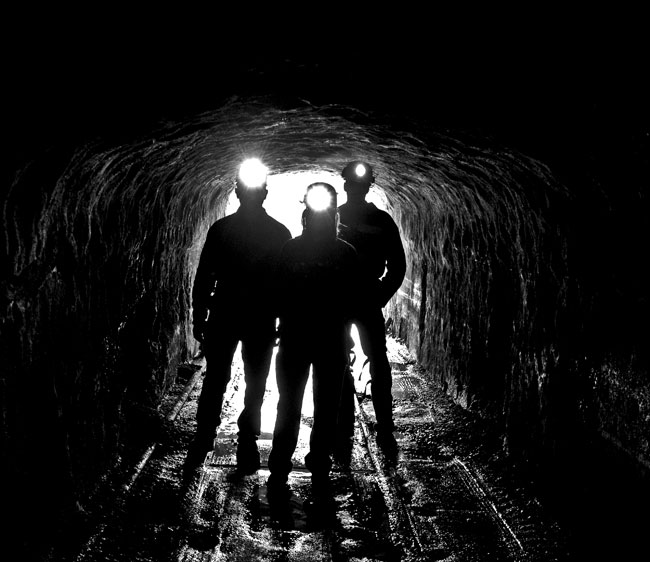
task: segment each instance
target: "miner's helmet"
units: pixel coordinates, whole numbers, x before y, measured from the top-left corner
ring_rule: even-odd
[[[372,168],[370,165],[362,161],[355,160],[348,163],[343,169],[340,175],[348,182],[370,186],[375,180]]]
[[[257,158],[248,158],[241,163],[238,172],[236,179],[236,185],[237,189],[249,191],[250,190],[265,190],[267,185],[268,171],[267,167]]]
[[[309,185],[307,188],[304,200],[306,207],[309,212],[317,213],[326,212],[332,214],[337,213],[337,193],[333,186],[324,182],[316,182]]]

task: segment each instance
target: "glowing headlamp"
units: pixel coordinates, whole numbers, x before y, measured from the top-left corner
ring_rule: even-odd
[[[265,186],[267,181],[268,170],[258,158],[251,158],[246,160],[240,165],[238,177],[238,182],[249,188],[260,188]]]
[[[341,175],[347,181],[365,185],[369,185],[374,182],[374,177],[372,169],[370,165],[362,161],[351,161],[343,168]]]
[[[321,184],[316,184],[308,190],[305,199],[305,203],[309,209],[318,212],[326,210],[333,207],[333,195],[328,189],[328,188]]]
[[[354,173],[360,181],[362,179],[366,176],[368,170],[367,169],[363,164],[359,164],[355,166],[354,171]]]

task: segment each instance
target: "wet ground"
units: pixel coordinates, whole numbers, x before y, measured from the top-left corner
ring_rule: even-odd
[[[582,560],[571,553],[568,537],[528,488],[511,474],[500,454],[499,436],[488,425],[456,405],[427,379],[427,374],[411,359],[405,348],[391,338],[388,348],[393,369],[396,434],[399,447],[397,462],[390,462],[376,446],[372,426],[374,416],[371,399],[365,393],[369,376],[361,355],[354,364],[358,403],[354,444],[350,466],[336,464],[333,477],[335,509],[311,511],[303,503],[310,493],[310,473],[303,467],[311,420],[311,396],[306,393],[300,439],[290,480],[293,494],[286,507],[278,512],[266,497],[267,464],[277,400],[273,371],[270,377],[263,412],[263,427],[259,445],[262,455],[262,468],[254,475],[239,475],[235,469],[236,422],[244,390],[241,364],[237,354],[224,408],[224,419],[213,449],[187,485],[181,484],[182,465],[195,426],[194,417],[202,380],[201,362],[180,368],[178,385],[164,403],[160,439],[134,456],[129,469],[113,476],[95,500],[84,524],[62,533],[50,561],[254,561],[397,561],[440,560],[464,562]]]

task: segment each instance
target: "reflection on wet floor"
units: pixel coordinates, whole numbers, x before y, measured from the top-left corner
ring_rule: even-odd
[[[267,466],[277,402],[274,372],[270,375],[262,413],[262,433],[259,443],[263,467],[252,475],[240,475],[235,468],[236,420],[242,405],[244,388],[241,362],[237,353],[224,405],[223,422],[211,452],[186,486],[181,485],[181,468],[193,428],[201,377],[184,397],[182,387],[175,392],[183,404],[171,403],[168,410],[175,412],[166,437],[155,447],[119,507],[100,514],[97,526],[74,559],[79,562],[99,560],[172,560],[176,561],[241,560],[318,560],[383,561],[438,560],[480,562],[519,560],[537,562],[563,559],[562,541],[552,525],[543,519],[531,498],[511,496],[476,463],[466,442],[483,438],[456,416],[448,399],[430,387],[425,374],[397,341],[389,340],[389,353],[393,368],[396,430],[399,452],[395,463],[385,458],[375,442],[372,426],[374,420],[367,368],[361,354],[354,364],[358,401],[354,443],[349,464],[336,462],[332,476],[334,503],[330,509],[310,509],[310,474],[304,467],[313,410],[309,384],[305,396],[299,440],[290,477],[292,496],[283,502],[269,501],[266,488]]]

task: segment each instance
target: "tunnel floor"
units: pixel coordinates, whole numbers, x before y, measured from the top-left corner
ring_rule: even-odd
[[[259,444],[263,467],[254,475],[240,476],[235,469],[236,423],[244,388],[240,355],[237,351],[224,408],[224,416],[215,445],[188,486],[182,484],[182,464],[195,427],[195,413],[202,380],[202,362],[180,366],[177,383],[162,408],[159,440],[133,455],[130,468],[108,478],[104,489],[94,497],[82,523],[63,527],[47,559],[53,561],[131,561],[302,560],[391,561],[432,560],[463,561],[549,561],[593,559],[594,550],[604,554],[602,533],[563,528],[541,503],[525,480],[518,477],[500,453],[499,434],[480,418],[454,404],[434,383],[400,343],[389,337],[389,356],[393,368],[395,416],[399,454],[396,464],[387,461],[376,446],[371,428],[374,417],[371,398],[364,394],[369,377],[362,355],[357,358],[354,371],[358,402],[351,466],[335,464],[333,478],[336,508],[334,514],[312,513],[302,504],[310,489],[310,476],[303,463],[309,436],[311,394],[306,394],[299,442],[290,479],[293,495],[286,509],[279,513],[273,510],[266,497],[267,466],[277,399],[274,371],[270,374],[263,410],[263,427]],[[612,552],[620,551],[621,545],[613,545]]]

